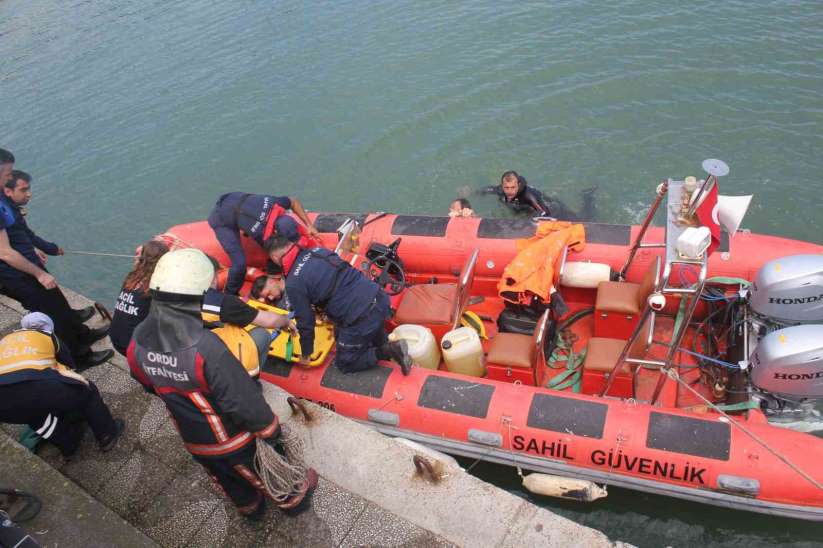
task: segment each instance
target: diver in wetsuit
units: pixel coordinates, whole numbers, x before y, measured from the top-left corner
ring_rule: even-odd
[[[554,217],[562,220],[573,221],[589,221],[593,219],[595,211],[593,196],[595,188],[586,189],[581,192],[583,207],[580,213],[575,213],[559,200],[549,199],[539,190],[529,186],[525,178],[520,175],[515,171],[510,170],[503,173],[500,184],[486,187],[476,192],[483,194],[495,194],[501,202],[516,212],[545,217]]]

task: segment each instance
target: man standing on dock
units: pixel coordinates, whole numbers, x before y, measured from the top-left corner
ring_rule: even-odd
[[[7,178],[5,174],[9,165],[13,167],[14,157],[7,151],[0,149],[0,180],[4,179],[0,201],[0,281],[3,293],[21,303],[26,309],[45,313],[53,320],[56,334],[69,348],[78,370],[84,369],[104,362],[113,356],[113,350],[92,351],[90,345],[108,334],[108,326],[92,330],[82,323],[94,314],[94,309],[73,310],[59,288],[55,279],[45,268],[46,255],[62,255],[62,248],[37,236],[27,225],[22,208],[31,200],[31,176],[23,171],[10,171]]]
[[[233,192],[221,195],[208,217],[208,223],[215,233],[217,240],[231,260],[231,264],[225,289],[226,293],[238,293],[244,282],[246,271],[246,259],[241,240],[241,233],[251,238],[262,248],[266,240],[274,234],[280,234],[292,241],[297,241],[302,237],[315,237],[319,234],[308,217],[299,200],[293,197],[250,194],[239,192]],[[285,211],[291,209],[306,227],[297,224]]]
[[[197,249],[189,248],[169,252],[159,259],[149,284],[152,300],[149,316],[136,328],[127,353],[131,374],[149,392],[157,394],[163,401],[174,419],[186,448],[194,458],[224,490],[237,507],[240,514],[251,519],[260,519],[265,511],[265,497],[273,498],[255,471],[256,440],[260,439],[280,451],[280,424],[263,397],[259,387],[217,335],[205,329],[201,315],[202,300],[213,280],[214,268],[206,255]],[[283,498],[274,501],[279,509],[291,510],[303,505],[317,485],[317,473],[309,469],[304,480]]]

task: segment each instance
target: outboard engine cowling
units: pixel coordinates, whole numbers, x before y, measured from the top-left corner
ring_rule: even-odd
[[[823,322],[823,255],[809,255],[788,256],[770,261],[760,268],[750,290],[750,307],[757,315],[788,323]]]
[[[775,394],[787,396],[791,398],[823,398],[823,325],[799,325],[773,331],[761,339],[750,358],[752,383],[760,389]]]

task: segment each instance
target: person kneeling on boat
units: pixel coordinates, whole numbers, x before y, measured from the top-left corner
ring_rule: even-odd
[[[333,252],[324,248],[303,249],[282,236],[274,236],[267,242],[266,250],[272,262],[282,266],[286,279],[273,279],[280,291],[286,290],[294,313],[302,352],[299,364],[309,366],[314,347],[315,314],[313,307],[320,308],[335,326],[337,348],[335,366],[345,373],[365,370],[376,366],[378,360],[392,360],[400,364],[403,375],[408,375],[412,364],[406,341],[389,342],[383,324],[390,314],[389,299],[376,283],[368,279]]]
[[[44,313],[34,312],[22,317],[20,329],[5,336],[0,342],[0,422],[28,425],[39,437],[56,445],[64,457],[71,457],[78,449],[88,424],[94,434],[101,452],[113,449],[124,428],[123,420],[113,418],[94,383],[65,366],[71,365],[71,355],[54,334],[54,322]]]
[[[260,519],[265,509],[265,497],[273,498],[255,471],[256,439],[260,439],[282,452],[280,423],[266,402],[259,387],[216,334],[204,328],[201,312],[203,299],[215,276],[213,267],[207,256],[199,250],[191,248],[172,251],[160,258],[149,284],[153,299],[149,315],[136,329],[128,350],[128,358],[131,374],[148,392],[157,394],[164,402],[175,421],[186,448],[192,456],[224,490],[238,508],[239,513],[252,519]],[[282,510],[291,510],[303,505],[317,484],[317,473],[309,468],[305,479],[293,488],[288,498],[274,502]]]
[[[257,309],[251,306],[235,295],[221,292],[216,289],[217,276],[203,297],[202,316],[205,326],[219,336],[229,349],[243,365],[251,376],[256,377],[259,373],[260,368],[265,362],[271,343],[270,329],[292,328],[287,315]],[[218,263],[212,257],[208,257],[216,273],[219,267]],[[256,326],[249,330],[244,329],[249,325]]]
[[[318,232],[309,219],[299,200],[293,197],[263,195],[232,192],[221,195],[208,217],[208,224],[213,230],[218,241],[231,260],[231,264],[225,289],[227,293],[237,294],[244,283],[246,270],[246,258],[240,238],[241,233],[251,238],[262,247],[267,239],[274,234],[280,234],[293,241],[317,236]],[[284,213],[290,208],[306,226],[300,225]]]

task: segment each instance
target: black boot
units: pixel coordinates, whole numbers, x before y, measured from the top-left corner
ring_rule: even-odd
[[[400,340],[398,341],[390,342],[382,346],[379,353],[394,361],[400,365],[403,375],[409,375],[412,365],[412,360],[408,353],[408,343],[404,340]]]
[[[308,468],[306,472],[306,478],[301,486],[284,501],[277,505],[279,509],[289,516],[295,516],[301,513],[310,507],[313,494],[318,484],[319,476],[313,468]]]
[[[252,522],[258,522],[262,521],[265,515],[267,506],[265,497],[262,497],[257,507],[254,511],[248,514],[240,514],[244,516],[243,517]]]
[[[87,369],[101,364],[111,359],[114,355],[114,351],[110,349],[98,351],[90,351],[85,354],[75,358],[75,371],[78,373]]]
[[[99,441],[99,447],[102,452],[108,452],[113,448],[121,436],[125,428],[125,423],[123,419],[118,418],[114,420],[114,432],[102,440]]]
[[[102,327],[91,329],[90,327],[89,329],[78,336],[79,341],[83,344],[90,345],[99,340],[102,339],[108,335],[110,330],[110,323]]]
[[[94,306],[89,306],[81,309],[73,309],[72,311],[79,322],[83,323],[92,318],[95,314],[96,310]]]

